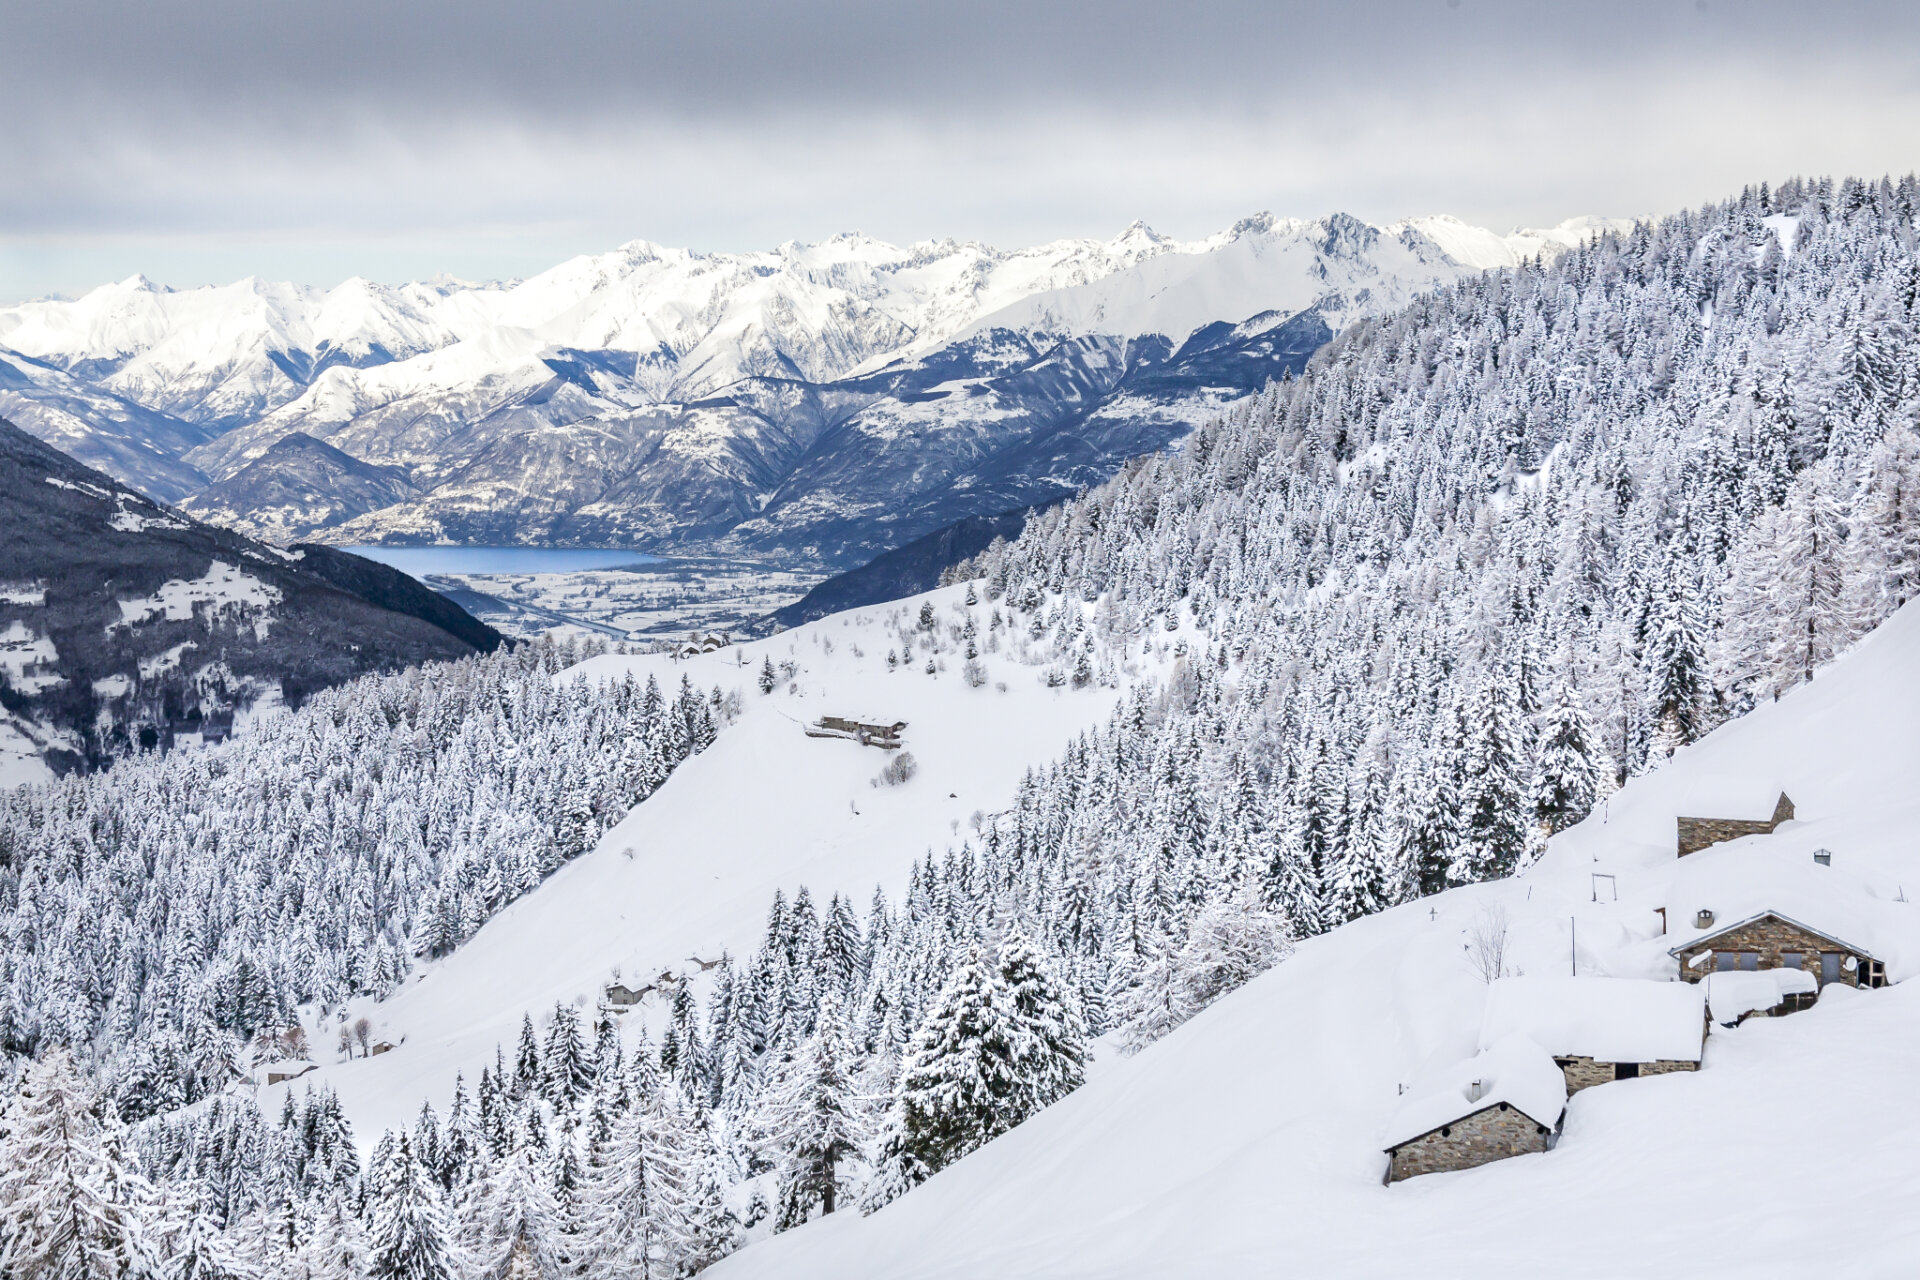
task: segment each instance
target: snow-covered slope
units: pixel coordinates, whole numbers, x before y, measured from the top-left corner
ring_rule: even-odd
[[[101,470],[159,500],[172,503],[206,485],[208,477],[183,459],[185,454],[212,438],[205,428],[131,402],[58,369],[20,356],[0,352],[0,416],[77,460]]]
[[[1542,863],[1524,876],[1428,898],[1332,931],[1134,1059],[1109,1064],[1083,1089],[870,1218],[839,1213],[742,1251],[712,1271],[717,1278],[1276,1276],[1408,1277],[1909,1275],[1920,1252],[1920,1184],[1909,1155],[1920,1113],[1909,1086],[1920,1021],[1920,857],[1912,836],[1920,824],[1920,608],[1910,606],[1811,683],[1682,751],[1661,772],[1632,782],[1587,822],[1556,839]],[[1615,1082],[1576,1095],[1554,1151],[1384,1186],[1382,1140],[1402,1089],[1446,1074],[1475,1052],[1488,990],[1464,957],[1464,933],[1491,910],[1505,911],[1512,930],[1511,966],[1532,975],[1568,974],[1576,956],[1582,975],[1669,977],[1675,972],[1656,906],[1677,923],[1705,905],[1732,912],[1751,900],[1815,912],[1851,911],[1896,984],[1878,992],[1831,987],[1809,1012],[1712,1033],[1700,1072]],[[1780,788],[1795,799],[1799,818],[1768,837],[1752,837],[1676,860],[1676,815],[1763,816]],[[1812,864],[1815,848],[1831,850],[1831,867]]]
[[[502,1043],[511,1052],[523,1012],[539,1018],[557,1001],[591,1008],[616,976],[635,988],[666,970],[689,973],[693,960],[751,951],[775,892],[852,893],[863,905],[877,883],[896,892],[914,859],[970,834],[973,814],[1006,808],[1026,767],[1057,755],[1075,735],[1106,717],[1118,695],[1107,689],[1046,688],[1041,672],[1004,652],[983,654],[989,682],[971,688],[956,668],[930,675],[912,661],[891,672],[886,655],[926,599],[948,619],[964,588],[947,588],[897,605],[833,616],[773,638],[680,660],[661,655],[595,658],[561,678],[657,677],[670,693],[684,674],[701,687],[740,688],[745,713],[585,854],[496,916],[451,956],[423,967],[399,992],[367,1010],[378,1035],[399,1045],[391,1054],[327,1066],[301,1081],[336,1088],[363,1144],[410,1122],[425,1099],[440,1105],[463,1070],[470,1083]],[[807,737],[801,727],[824,715],[907,722],[903,737],[919,772],[899,787],[873,785],[891,755],[844,739]],[[761,695],[755,683],[764,658],[798,667],[773,695]],[[658,1002],[626,1015],[626,1035],[661,1017]]]
[[[207,434],[169,453],[183,475],[226,481],[291,433],[305,433],[369,465],[403,467],[419,492],[325,535],[351,541],[552,541],[594,544],[719,537],[849,564],[965,516],[997,512],[1105,478],[1127,457],[1166,445],[1214,410],[1298,366],[1337,327],[1464,274],[1572,245],[1605,225],[1584,222],[1502,236],[1441,217],[1374,227],[1342,214],[1312,221],[1258,215],[1204,240],[1178,242],[1137,223],[1109,240],[1066,240],[1012,252],[950,240],[899,247],[854,234],[752,254],[701,254],[637,241],[512,284],[383,286],[356,279],[329,291],[257,281],[175,292],[136,277],[71,301],[41,301],[0,309],[0,344],[101,395],[185,420]],[[52,401],[55,390],[22,386],[19,395]]]

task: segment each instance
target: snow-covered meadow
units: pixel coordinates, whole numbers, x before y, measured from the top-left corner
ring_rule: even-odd
[[[1007,807],[1025,770],[1054,757],[1079,733],[1105,720],[1119,695],[1110,687],[1049,686],[1045,667],[1021,660],[1024,635],[982,636],[983,684],[971,684],[952,649],[934,659],[917,647],[919,607],[931,601],[942,629],[959,625],[968,588],[960,585],[894,604],[837,615],[771,638],[680,659],[665,654],[595,657],[559,679],[657,678],[669,692],[682,680],[741,691],[743,713],[709,748],[681,765],[663,786],[584,854],[498,914],[451,956],[422,965],[401,989],[382,1002],[360,1001],[335,1016],[371,1018],[375,1037],[397,1045],[389,1054],[330,1063],[294,1084],[261,1090],[261,1106],[276,1112],[279,1089],[336,1089],[363,1146],[413,1122],[423,1100],[442,1105],[460,1072],[470,1081],[502,1045],[510,1049],[524,1013],[540,1017],[557,1002],[592,1011],[611,981],[638,986],[668,969],[680,976],[728,951],[739,957],[757,939],[774,894],[804,885],[866,897],[878,884],[895,893],[916,858],[970,836],[975,816]],[[907,723],[902,740],[919,768],[898,786],[875,785],[891,754],[847,740],[807,736],[802,727],[826,715]],[[629,1040],[664,1008],[644,1003],[622,1019]],[[779,676],[773,694],[759,692],[760,672],[770,660]]]

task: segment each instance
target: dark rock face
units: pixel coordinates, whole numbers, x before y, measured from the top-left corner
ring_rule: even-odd
[[[360,515],[419,496],[403,469],[369,464],[298,431],[279,440],[241,470],[185,500],[180,507],[194,516],[257,537],[284,543],[332,527]]]
[[[185,518],[0,420],[0,529],[0,707],[11,744],[26,739],[54,771],[99,767],[129,749],[171,746],[181,735],[224,736],[238,715],[278,703],[296,706],[317,691],[364,673],[491,649],[501,642],[499,635],[396,571],[331,549],[288,552]]]
[[[413,472],[424,494],[325,531],[329,540],[400,543],[433,541],[703,549],[789,557],[830,567],[852,566],[968,517],[1048,504],[1064,491],[1102,482],[1131,457],[1167,447],[1219,409],[1298,369],[1332,334],[1323,317],[1310,310],[1275,324],[1209,325],[1176,347],[1163,337],[1045,339],[1008,330],[989,330],[874,373],[826,384],[762,377],[743,379],[721,396],[689,404],[610,410],[573,383],[490,412],[484,421],[435,442],[437,461]],[[369,436],[355,443],[371,451],[387,447]]]

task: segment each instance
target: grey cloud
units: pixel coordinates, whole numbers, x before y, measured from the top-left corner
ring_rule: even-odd
[[[0,298],[81,287],[149,263],[221,279],[255,271],[328,281],[354,272],[423,275],[445,268],[505,275],[552,255],[637,237],[731,249],[859,227],[897,240],[956,233],[1005,242],[1112,231],[1136,215],[1190,236],[1262,207],[1309,215],[1341,207],[1376,219],[1439,209],[1498,224],[1662,210],[1791,171],[1904,171],[1920,159],[1920,5],[1663,0],[1577,5],[1408,0],[1389,4],[1175,3],[791,4],[500,3],[159,4],[122,0],[14,0],[0,42],[10,112],[0,151]]]

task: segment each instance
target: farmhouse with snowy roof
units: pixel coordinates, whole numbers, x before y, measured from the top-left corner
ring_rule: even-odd
[[[1544,1049],[1525,1035],[1511,1035],[1482,1050],[1476,1057],[1455,1065],[1407,1097],[1389,1123],[1384,1149],[1390,1158],[1385,1180],[1389,1184],[1422,1174],[1471,1168],[1511,1156],[1547,1151],[1552,1143],[1565,1109],[1567,1091],[1564,1075]]]
[[[1543,976],[1502,978],[1490,987],[1479,1040],[1482,1049],[1516,1036],[1526,1036],[1549,1053],[1563,1073],[1568,1094],[1618,1079],[1699,1070],[1705,1033],[1705,993],[1697,986],[1641,979]]]
[[[1883,900],[1833,862],[1828,852],[1770,849],[1727,861],[1701,860],[1700,873],[1678,876],[1670,890],[1669,919],[1676,921],[1676,940],[1668,949],[1685,983],[1705,984],[1714,1021],[1730,1024],[1755,1013],[1784,1014],[1808,1007],[1827,984],[1880,988],[1888,982],[1886,961],[1912,923],[1900,917],[1900,905]]]
[[[638,1003],[652,987],[645,987],[638,989],[631,988],[618,981],[607,983],[604,992],[604,1002],[615,1012],[623,1013]]]
[[[1704,909],[1696,914],[1693,938],[1668,950],[1680,961],[1680,974],[1687,983],[1707,982],[1715,1019],[1726,1023],[1756,1012],[1784,1014],[1809,1007],[1823,987],[1834,982],[1860,987],[1886,986],[1884,962],[1862,946],[1776,910],[1758,911],[1722,925],[1713,911]],[[1734,1008],[1732,1001],[1746,1002],[1771,993],[1770,1003]]]

